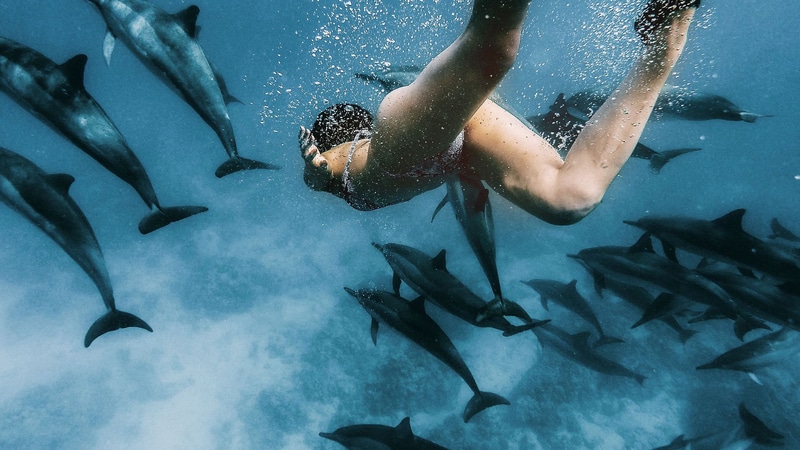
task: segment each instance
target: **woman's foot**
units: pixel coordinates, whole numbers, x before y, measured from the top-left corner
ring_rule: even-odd
[[[702,0],[649,0],[644,10],[634,23],[634,27],[642,42],[646,45],[651,45],[654,41],[653,37],[656,31],[669,24],[673,16],[678,12],[691,8],[698,8]]]

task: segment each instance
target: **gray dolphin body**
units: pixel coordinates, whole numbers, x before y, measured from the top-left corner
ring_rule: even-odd
[[[406,416],[396,427],[374,424],[362,424],[342,427],[330,433],[320,433],[321,437],[334,441],[351,450],[388,449],[423,450],[446,450],[446,448],[423,438],[414,435],[410,425],[410,419]]]
[[[773,277],[788,281],[800,280],[800,250],[787,248],[765,242],[746,232],[741,225],[745,209],[738,209],[714,220],[707,220],[685,217],[648,216],[635,221],[625,221],[625,223],[638,227],[650,233],[664,243],[664,251],[670,259],[676,260],[674,249],[679,248],[706,258],[727,263],[750,270],[760,271]]]
[[[94,322],[85,336],[84,344],[87,348],[94,339],[107,332],[126,327],[137,327],[152,331],[150,327],[141,319],[132,314],[117,310],[111,284],[102,253],[93,231],[84,214],[68,193],[69,186],[74,180],[70,175],[62,174],[48,175],[29,160],[7,149],[0,148],[0,200],[25,217],[43,231],[52,239],[83,269],[96,285],[99,290],[108,312]]]
[[[534,279],[522,282],[539,293],[542,305],[546,309],[548,309],[548,301],[553,301],[556,303],[578,315],[594,327],[600,335],[594,347],[615,343],[620,343],[625,342],[621,339],[606,335],[596,315],[586,299],[577,291],[577,280],[574,280],[569,283],[564,283],[553,280]]]
[[[104,42],[104,54],[108,63],[117,37],[123,39],[131,50],[149,67],[168,81],[217,134],[230,159],[218,167],[215,173],[219,178],[240,170],[256,169],[276,169],[273,165],[240,157],[226,104],[236,100],[229,95],[223,81],[214,70],[196,39],[197,35],[196,20],[200,9],[193,5],[176,14],[169,14],[143,0],[87,0],[97,6],[108,26],[108,33]]]
[[[11,40],[0,37],[0,88],[33,114],[58,131],[111,172],[134,188],[151,211],[139,224],[139,231],[146,234],[173,222],[207,210],[203,207],[190,206],[161,208],[146,171],[127,143],[125,139],[102,108],[85,89],[83,84],[84,70],[87,59],[86,55],[78,55],[63,64],[59,65],[33,49]]]
[[[800,297],[790,295],[779,287],[760,279],[712,267],[702,267],[697,269],[698,273],[711,280],[727,291],[738,305],[740,309],[755,317],[774,323],[778,325],[800,331]]]
[[[475,394],[466,406],[463,415],[464,422],[468,422],[471,417],[489,407],[504,404],[510,404],[508,400],[497,394],[480,391],[473,376],[450,339],[438,325],[425,312],[423,298],[410,302],[390,292],[363,289],[357,291],[345,288],[350,295],[357,299],[360,304],[372,317],[371,333],[373,342],[377,343],[377,334],[380,322],[386,323],[444,363],[460,376]]]
[[[568,255],[579,261],[591,272],[598,286],[602,287],[604,278],[608,277],[631,284],[664,290],[710,306],[718,307],[722,310],[735,311],[735,305],[727,292],[717,285],[699,274],[655,253],[652,248],[649,236],[645,235],[631,247],[617,246],[599,247],[583,249],[575,255]]]
[[[602,374],[630,378],[642,385],[646,377],[633,371],[618,363],[602,356],[593,350],[587,341],[590,335],[588,331],[575,334],[571,334],[549,322],[533,330],[544,348],[552,348],[561,355],[587,368]]]
[[[655,119],[663,117],[695,121],[716,120],[755,122],[758,118],[770,116],[756,114],[745,110],[728,99],[720,95],[702,92],[694,92],[672,86],[664,86],[655,105],[653,115]],[[597,91],[581,91],[569,97],[566,101],[568,107],[578,115],[589,117],[605,102],[607,96]]]
[[[487,306],[485,312],[479,314],[479,319],[494,315],[510,314],[514,312],[513,305],[506,306],[503,296],[496,260],[496,245],[493,218],[488,190],[479,179],[474,179],[461,174],[457,174],[448,178],[446,182],[447,194],[434,213],[434,218],[445,203],[450,203],[456,218],[462,229],[488,280],[495,297]]]
[[[568,255],[576,259],[588,269],[594,278],[596,286],[602,287],[604,278],[610,277],[622,282],[669,292],[679,297],[684,297],[693,301],[704,304],[721,313],[726,317],[736,321],[735,330],[738,337],[742,338],[748,331],[764,325],[755,322],[741,313],[727,291],[698,273],[654,252],[649,235],[645,234],[631,247],[614,246],[590,248],[582,250],[575,255]]]
[[[534,130],[538,133],[554,147],[563,158],[565,156],[584,127],[589,116],[568,105],[562,92],[549,108],[548,113],[527,117],[527,121],[532,124]],[[638,141],[631,154],[632,158],[648,160],[651,172],[658,174],[666,164],[676,157],[701,150],[696,147],[658,151]]]
[[[415,291],[448,312],[475,326],[493,328],[503,331],[505,335],[514,335],[544,322],[534,320],[516,303],[506,300],[507,305],[515,305],[518,310],[517,315],[528,324],[520,326],[515,326],[502,316],[489,316],[482,320],[478,320],[479,314],[486,310],[488,303],[479,297],[460,281],[447,271],[445,251],[441,251],[434,259],[423,252],[412,247],[393,243],[382,245],[372,243],[384,256],[394,272],[393,283],[395,293],[399,293],[400,284],[402,280]]]
[[[715,369],[723,369],[741,371],[752,375],[753,371],[779,363],[796,354],[800,353],[800,333],[788,328],[783,329],[770,333],[727,351],[705,364],[698,366],[696,370]]]

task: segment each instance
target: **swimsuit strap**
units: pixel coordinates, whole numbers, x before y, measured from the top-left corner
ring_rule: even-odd
[[[361,130],[356,134],[350,149],[347,161],[342,176],[342,187],[340,196],[355,209],[365,211],[378,209],[379,206],[364,198],[359,197],[354,188],[352,182],[350,175],[350,168],[356,147],[360,140],[371,137],[371,132],[368,130]]]
[[[349,174],[352,161],[357,144],[359,140],[369,138],[371,137],[371,131],[367,130],[359,130],[356,134],[349,151],[348,159],[346,163],[345,168],[343,172],[343,181],[345,184],[349,184],[350,178]]]

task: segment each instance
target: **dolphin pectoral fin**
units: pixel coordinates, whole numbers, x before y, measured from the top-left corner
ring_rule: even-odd
[[[144,217],[139,223],[138,228],[141,234],[147,234],[172,223],[197,214],[207,211],[208,208],[200,206],[181,206],[177,207],[169,207],[161,209],[156,209]]]
[[[254,160],[243,158],[237,156],[229,159],[223,163],[216,169],[215,174],[219,179],[223,177],[239,171],[259,169],[272,170],[280,169],[279,166],[266,163]]]
[[[376,344],[377,346],[377,335],[379,328],[379,322],[375,319],[373,317],[371,324],[371,328],[370,332],[372,340],[375,346]]]
[[[522,332],[527,331],[550,322],[550,318],[545,320],[535,320],[529,323],[523,325],[515,326],[508,327],[503,333],[503,337],[508,337],[513,336]]]
[[[106,64],[110,66],[111,56],[115,47],[115,43],[116,39],[111,30],[108,30],[104,38],[103,47],[103,54]]]
[[[763,383],[758,377],[755,373],[751,372],[747,372],[747,374],[752,381],[753,381],[757,384],[763,386]]]
[[[500,405],[510,405],[510,401],[500,395],[489,392],[478,391],[470,400],[466,406],[463,415],[464,422],[466,423],[476,414],[490,407]]]
[[[141,328],[151,332],[154,331],[148,324],[138,317],[130,313],[112,309],[95,321],[87,332],[84,342],[85,347],[89,347],[94,340],[105,333],[119,329],[131,327]]]

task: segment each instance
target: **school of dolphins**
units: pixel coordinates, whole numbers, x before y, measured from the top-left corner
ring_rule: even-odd
[[[597,297],[613,296],[642,315],[632,328],[659,322],[673,330],[677,340],[704,339],[703,321],[727,321],[742,345],[712,356],[696,369],[741,371],[750,382],[760,383],[757,372],[766,366],[777,366],[800,351],[800,239],[789,225],[771,217],[772,235],[759,238],[743,228],[744,209],[736,209],[720,217],[654,216],[627,219],[624,223],[642,232],[639,241],[583,249],[570,256],[592,276]],[[605,346],[623,346],[629,337],[607,335],[590,298],[577,289],[577,272],[571,282],[546,279],[513,280],[524,283],[548,311],[553,303],[574,315],[571,329],[548,318],[532,318],[521,305],[503,296],[504,282],[497,268],[495,232],[489,193],[483,182],[460,174],[447,181],[445,197],[432,214],[434,218],[449,204],[494,296],[485,300],[447,269],[446,249],[434,255],[402,243],[378,242],[371,244],[385,259],[392,274],[392,291],[343,285],[343,296],[352,296],[370,317],[372,341],[378,346],[380,326],[392,328],[450,368],[474,393],[461,413],[464,423],[488,408],[510,404],[511,400],[489,390],[475,377],[444,330],[425,312],[436,307],[474,326],[496,329],[509,339],[531,331],[550,357],[553,352],[603,377],[624,377],[641,386],[647,377],[602,354]],[[80,54],[60,64],[25,44],[0,36],[0,90],[134,189],[147,207],[137,229],[144,235],[208,210],[202,206],[162,206],[145,170],[119,129],[82,84],[88,56]],[[220,178],[245,170],[277,170],[278,166],[239,155],[226,105],[236,101],[197,41],[197,5],[172,14],[145,0],[92,0],[108,26],[102,53],[109,63],[117,38],[180,95],[218,136],[226,155],[214,174]],[[86,216],[68,193],[74,177],[65,173],[46,173],[32,160],[0,144],[0,197],[3,203],[33,223],[62,248],[95,283],[106,310],[89,328],[83,340],[86,348],[106,332],[132,327],[152,331],[146,320],[117,306],[101,247]],[[560,94],[546,113],[519,117],[564,153],[605,97],[602,92],[584,91],[570,95]],[[763,116],[744,110],[721,95],[666,89],[655,110],[655,120],[726,120],[752,124]],[[319,434],[348,448],[434,449],[444,447],[414,434],[408,416],[398,424],[355,424]],[[746,448],[752,445],[782,446],[784,437],[741,403],[736,407],[743,423],[740,429],[695,437],[681,436],[659,448],[699,448],[711,441],[714,448]],[[383,71],[354,74],[359,78],[389,90],[412,83],[420,67],[392,66]],[[632,157],[647,160],[654,174],[675,158],[688,159],[699,147],[656,150],[639,143]],[[401,296],[401,287],[416,294],[415,299]],[[364,285],[375,286],[377,280],[364,280]]]

